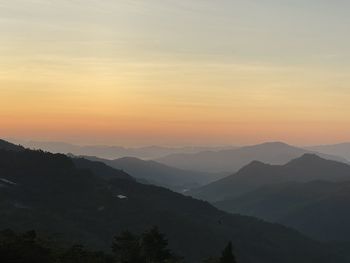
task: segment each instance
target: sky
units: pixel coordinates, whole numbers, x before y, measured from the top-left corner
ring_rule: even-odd
[[[146,0],[0,0],[0,137],[71,142],[85,144],[115,144],[131,146],[156,144],[165,145],[202,145],[247,144],[269,141],[282,141],[301,145],[350,141],[350,17],[348,13],[350,2],[343,0]]]

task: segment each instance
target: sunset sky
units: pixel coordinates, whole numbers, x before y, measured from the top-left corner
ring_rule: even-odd
[[[242,144],[266,141],[284,141],[296,144],[312,144],[350,141],[350,2],[342,0],[130,0],[0,0],[0,138],[11,138],[64,141],[86,144],[94,143],[128,145],[197,145]]]

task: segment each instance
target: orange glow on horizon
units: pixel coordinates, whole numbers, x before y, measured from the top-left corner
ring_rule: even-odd
[[[277,13],[266,14],[268,9],[261,3],[252,4],[248,1],[225,1],[219,5],[215,2],[188,1],[181,5],[151,0],[147,3],[132,4],[128,1],[93,1],[89,4],[79,1],[56,1],[51,4],[20,0],[1,4],[0,43],[0,137],[77,142],[130,145],[147,144],[179,145],[190,144],[242,144],[276,140],[299,144],[311,144],[350,141],[350,93],[348,88],[350,81],[348,57],[349,49],[346,23],[326,16],[334,17],[326,10],[317,14],[311,4],[305,3],[302,8],[310,17],[306,21],[302,18],[295,20],[297,11],[294,6],[287,8],[275,2]],[[318,29],[332,26],[339,31]],[[309,20],[319,23],[316,28]],[[334,8],[342,8],[340,3]]]

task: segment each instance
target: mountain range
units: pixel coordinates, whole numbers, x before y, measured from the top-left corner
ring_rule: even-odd
[[[257,217],[270,222],[279,223],[291,227],[316,240],[325,241],[350,242],[350,166],[344,163],[325,159],[313,154],[306,154],[301,157],[293,160],[284,165],[272,165],[254,161],[235,174],[189,192],[194,197],[212,202],[218,208],[228,212]]]
[[[343,162],[347,162],[347,160],[341,157],[326,154],[318,153],[314,151],[296,147],[280,142],[273,142],[269,143],[265,143],[257,145],[241,147],[241,148],[216,151],[209,151],[187,154],[189,153],[174,154],[155,160],[164,164],[182,169],[210,172],[230,172],[232,173],[237,171],[241,168],[253,161],[259,161],[270,164],[284,164],[291,160],[299,157],[306,153],[316,153],[320,156],[326,159],[335,160]]]
[[[314,154],[305,154],[301,157],[293,160],[283,165],[276,165],[266,164],[258,161],[254,161],[240,170],[236,173],[207,185],[193,190],[189,194],[200,199],[216,202],[234,198],[246,193],[256,190],[261,187],[276,184],[291,182],[306,182],[315,180],[342,181],[350,180],[350,166],[345,163],[324,159]]]
[[[34,229],[47,234],[52,234],[67,243],[83,241],[87,245],[107,249],[114,235],[125,229],[140,232],[156,224],[167,236],[172,250],[186,258],[187,262],[198,262],[205,257],[218,254],[222,247],[231,239],[234,245],[239,263],[259,263],[282,262],[286,263],[333,262],[342,263],[348,262],[349,256],[334,250],[332,246],[311,240],[298,232],[278,224],[267,223],[251,217],[230,214],[221,211],[206,202],[193,199],[163,188],[139,183],[122,171],[113,171],[102,164],[90,163],[86,160],[74,160],[62,154],[54,154],[41,151],[0,149],[0,228],[11,228],[17,231],[24,231]]]

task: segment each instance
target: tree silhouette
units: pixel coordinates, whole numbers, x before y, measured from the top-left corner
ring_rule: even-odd
[[[140,235],[135,235],[128,231],[124,231],[120,235],[115,237],[112,246],[113,254],[109,254],[102,251],[96,251],[79,244],[70,247],[62,246],[58,243],[49,242],[49,239],[42,239],[38,237],[35,231],[26,232],[22,234],[18,234],[11,230],[0,231],[0,262],[23,263],[117,263],[176,263],[183,262],[183,259],[175,256],[168,248],[168,242],[164,235],[159,231],[157,227],[154,227]],[[230,241],[223,251],[220,259],[212,258],[202,261],[205,263],[237,263],[232,252],[232,245]]]
[[[146,263],[160,263],[174,259],[174,256],[173,256],[168,248],[168,242],[165,238],[165,236],[161,233],[159,231],[157,227],[154,227],[150,230],[145,232],[142,236],[141,247],[142,251],[142,255],[145,260]]]
[[[17,235],[17,234],[10,230],[5,230],[0,232],[0,262],[6,262],[27,263],[48,262],[52,262],[52,254],[51,249],[43,246],[38,240],[35,231],[30,231],[25,233],[21,235]]]
[[[116,262],[121,263],[142,263],[143,261],[141,258],[141,249],[140,245],[139,238],[128,231],[123,231],[120,236],[116,236],[112,245],[112,248]]]
[[[96,252],[85,249],[82,245],[74,245],[60,256],[60,263],[112,263],[114,262],[113,258],[107,255],[102,252]]]
[[[235,257],[233,253],[232,243],[230,241],[227,246],[225,248],[222,253],[222,255],[219,262],[222,263],[237,263]]]
[[[219,263],[219,259],[212,257],[210,257],[205,259],[204,258],[203,263]]]

